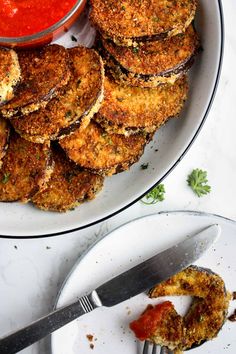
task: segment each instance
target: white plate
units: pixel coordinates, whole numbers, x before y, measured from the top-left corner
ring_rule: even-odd
[[[191,88],[188,100],[182,115],[181,119],[172,119],[166,126],[159,130],[154,139],[147,147],[141,160],[128,171],[106,179],[104,189],[95,200],[84,204],[73,211],[63,214],[41,211],[29,204],[25,205],[18,203],[0,203],[0,235],[17,236],[49,235],[71,231],[91,225],[113,215],[134,203],[156,184],[160,182],[176,165],[186,152],[196,137],[205,120],[211,106],[215,93],[219,77],[222,59],[223,43],[223,18],[220,0],[200,0],[196,22],[196,26],[200,34],[204,51],[199,55],[191,73]],[[68,33],[57,42],[71,47],[79,43],[90,46],[95,32],[90,28],[83,14],[83,19]],[[140,165],[147,162],[150,167],[146,170],[141,170]],[[71,41],[71,32],[78,38],[78,43]]]
[[[218,223],[222,229],[221,237],[207,253],[196,264],[209,268],[222,276],[229,291],[235,291],[236,261],[235,253],[236,247],[236,222],[215,215],[192,212],[172,212],[152,215],[135,220],[118,228],[97,243],[78,261],[65,281],[55,306],[60,307],[69,303],[100,285],[112,277],[126,270],[183,239],[187,236],[199,231],[204,227],[211,224]],[[142,342],[136,341],[128,326],[131,321],[139,316],[149,303],[157,303],[164,300],[150,300],[144,293],[132,299],[111,308],[100,308],[74,321],[51,335],[52,354],[82,354],[91,353],[90,344],[86,336],[89,334],[93,335],[94,354],[141,354]],[[217,338],[191,351],[191,353],[198,354],[206,353],[211,354],[219,353],[236,354],[236,348],[235,323],[227,321],[220,332]],[[183,311],[185,304],[185,298],[176,304],[179,311]],[[232,302],[230,312],[236,307],[236,302]]]

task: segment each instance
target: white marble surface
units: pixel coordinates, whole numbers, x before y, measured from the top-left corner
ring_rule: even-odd
[[[46,314],[52,308],[59,289],[64,279],[78,257],[90,245],[98,238],[123,223],[136,217],[165,210],[199,210],[219,214],[236,220],[236,98],[236,91],[235,87],[236,73],[234,69],[236,61],[236,24],[235,20],[236,6],[235,0],[225,0],[223,5],[225,18],[225,28],[226,32],[224,61],[220,83],[213,106],[206,122],[199,136],[185,157],[164,182],[166,189],[166,198],[164,202],[151,206],[146,206],[138,202],[132,207],[107,221],[82,231],[75,233],[48,239],[29,240],[0,239],[0,336]],[[202,198],[197,198],[191,191],[186,183],[186,177],[191,170],[197,167],[206,169],[212,189],[211,194]],[[44,340],[21,352],[25,354],[50,354],[48,340]]]

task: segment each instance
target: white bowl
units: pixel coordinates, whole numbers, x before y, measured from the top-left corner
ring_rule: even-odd
[[[42,235],[54,235],[84,228],[108,218],[130,206],[166,177],[184,156],[195,139],[204,123],[214,98],[220,74],[223,54],[224,30],[221,0],[199,0],[198,11],[196,21],[196,27],[201,37],[201,41],[204,51],[198,56],[190,76],[190,96],[180,119],[172,119],[168,124],[158,131],[153,140],[147,147],[144,154],[139,162],[132,166],[130,170],[106,179],[104,188],[94,201],[83,204],[73,211],[62,214],[51,212],[45,212],[34,208],[31,204],[23,205],[19,203],[0,203],[0,234],[15,237],[23,236],[28,237]],[[82,44],[91,44],[91,37],[93,33],[88,24],[84,23],[81,40]],[[60,39],[60,43],[68,46],[77,45],[70,38],[70,32],[65,37]],[[150,168],[143,170],[139,167],[144,163],[148,163]],[[81,31],[81,27],[72,29],[74,34],[76,30]],[[85,31],[87,35],[83,36]]]

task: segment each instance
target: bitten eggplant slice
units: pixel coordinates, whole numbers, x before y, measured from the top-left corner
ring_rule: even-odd
[[[187,97],[188,89],[188,85],[186,76],[176,81],[174,85],[161,85],[154,89],[124,86],[118,84],[108,77],[105,78],[105,97],[101,108],[98,113],[94,118],[109,133],[123,134],[128,136],[132,134],[140,132],[149,133],[153,132],[166,122],[169,118],[178,116],[182,108]]]
[[[144,42],[147,40],[158,40],[184,32],[186,28],[190,25],[195,15],[196,9],[196,0],[183,0],[179,1],[173,0],[139,0],[135,1],[131,0],[120,1],[112,0],[91,0],[92,10],[90,16],[91,22],[99,31],[103,37],[107,37],[111,39],[118,45],[131,46],[135,46],[140,42]]]
[[[94,199],[96,195],[101,189],[103,185],[103,177],[97,175],[87,171],[83,171],[67,158],[63,150],[59,147],[57,150],[53,148],[53,158],[55,162],[55,168],[47,187],[44,191],[38,193],[33,197],[32,202],[40,209],[53,211],[64,212],[75,207],[85,201],[88,200]]]
[[[19,84],[15,93],[15,97],[7,104],[2,106],[1,110],[4,117],[9,118],[14,115],[27,114],[40,108],[41,107],[46,105],[49,100],[57,94],[59,89],[66,85],[70,77],[70,70],[67,50],[62,46],[54,44],[37,49],[31,49],[23,50],[18,52],[18,58],[21,70],[22,79],[20,84]]]
[[[0,201],[18,201],[26,202],[37,192],[45,187],[51,175],[53,168],[53,163],[49,144],[35,144],[27,141],[20,137],[19,135],[12,131],[10,135],[9,147],[8,148],[6,154],[3,159],[2,167],[0,171]]]
[[[17,54],[13,49],[0,48],[0,106],[5,103],[11,100],[14,96],[14,91],[16,86],[19,82],[21,77],[21,72]]]
[[[174,83],[177,79],[188,71],[192,65],[196,54],[199,49],[199,39],[197,34],[192,25],[190,25],[186,32],[161,41],[147,42],[135,48],[125,47],[119,47],[109,40],[101,39],[102,46],[101,52],[105,59],[110,72],[116,80],[128,85],[146,87],[154,87],[164,83]]]
[[[46,107],[22,117],[13,117],[11,120],[12,125],[19,134],[26,139],[38,143],[42,143],[47,140],[53,140],[69,134],[79,127],[83,128],[87,126],[92,116],[99,110],[103,96],[103,89],[104,73],[103,64],[101,59],[97,52],[91,49],[80,47],[76,47],[68,50],[71,62],[72,74],[70,81],[63,91],[49,102]]]
[[[2,165],[2,159],[5,155],[7,150],[9,138],[10,130],[9,126],[7,121],[0,117],[0,169]]]
[[[135,135],[128,137],[116,134],[108,134],[97,124],[91,121],[87,128],[82,131],[77,130],[72,134],[70,136],[60,140],[60,144],[67,154],[70,159],[80,166],[99,174],[104,175],[111,175],[128,169],[131,165],[137,161],[142,154],[147,140],[143,134]]]
[[[193,301],[188,312],[184,317],[184,332],[185,334],[179,346],[180,349],[185,350],[200,344],[204,341],[214,339],[222,327],[227,317],[229,302],[231,295],[226,291],[224,282],[222,278],[208,269],[194,266],[191,266],[183,271],[175,275],[166,281],[158,285],[150,291],[150,297],[153,298],[161,296],[188,295],[193,297]]]

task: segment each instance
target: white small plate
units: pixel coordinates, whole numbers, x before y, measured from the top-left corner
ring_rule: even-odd
[[[236,245],[236,222],[222,217],[209,214],[193,212],[181,212],[160,213],[137,219],[120,227],[98,242],[78,261],[65,281],[55,307],[60,307],[74,301],[80,296],[90,291],[115,276],[183,239],[187,236],[197,232],[208,225],[218,223],[222,229],[221,237],[207,253],[196,264],[209,268],[223,277],[228,291],[236,291],[236,259],[235,255]],[[91,353],[90,343],[94,345],[93,354],[141,354],[142,343],[137,341],[129,329],[129,323],[140,315],[148,303],[156,304],[164,299],[158,299],[150,300],[144,293],[132,299],[111,308],[100,308],[74,321],[52,334],[51,345],[53,354],[82,354]],[[196,354],[205,353],[212,354],[219,353],[236,354],[236,338],[235,334],[236,324],[228,321],[224,325],[217,338],[191,351]],[[186,304],[185,299],[181,298],[180,302],[173,299],[178,311],[182,311]],[[230,313],[236,308],[236,300],[235,303],[231,302]],[[93,341],[89,342],[87,335],[93,335]]]
[[[24,205],[20,203],[0,203],[0,235],[12,237],[28,237],[57,234],[74,231],[91,225],[110,217],[128,207],[144,195],[155,185],[168,175],[185,154],[196,138],[207,116],[214,98],[220,74],[223,52],[223,46],[224,34],[222,9],[220,0],[198,0],[199,4],[195,24],[201,38],[201,43],[204,50],[197,58],[191,71],[189,96],[180,119],[173,119],[158,131],[152,142],[148,144],[140,161],[132,166],[130,170],[111,177],[106,178],[104,187],[95,200],[81,205],[73,211],[65,213],[46,212],[35,208],[29,203]],[[90,27],[85,12],[74,27],[57,42],[69,47],[79,44],[91,46],[94,36],[94,30]],[[144,170],[139,167],[143,164],[148,164],[148,169]],[[71,39],[71,33],[78,39],[77,43]]]

